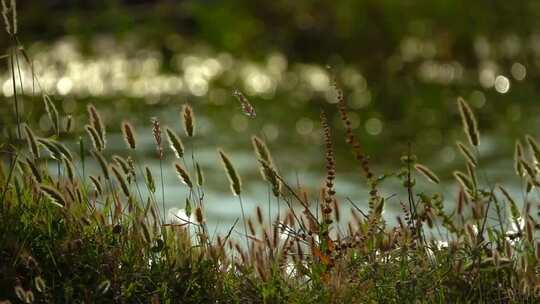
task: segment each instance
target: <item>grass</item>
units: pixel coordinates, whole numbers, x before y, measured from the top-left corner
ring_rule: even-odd
[[[95,106],[88,106],[87,141],[81,141],[78,151],[71,151],[61,142],[72,127],[60,125],[64,118],[49,95],[43,94],[44,107],[54,128],[54,134],[46,136],[34,133],[31,121],[17,127],[17,140],[2,142],[3,157],[0,166],[0,301],[18,303],[351,303],[472,302],[535,303],[540,299],[538,223],[537,207],[539,180],[540,147],[532,136],[526,136],[527,153],[519,140],[516,144],[514,171],[523,186],[520,201],[503,186],[492,183],[482,167],[479,150],[480,134],[474,113],[463,98],[457,99],[468,145],[459,141],[456,149],[463,154],[464,169],[453,172],[460,189],[456,202],[435,191],[418,191],[416,178],[437,185],[440,180],[432,170],[418,162],[410,151],[401,158],[402,167],[389,174],[379,176],[374,173],[358,139],[352,130],[343,94],[336,79],[334,83],[339,114],[346,132],[345,139],[358,163],[360,177],[366,184],[370,195],[367,201],[344,200],[335,189],[337,156],[334,152],[332,130],[325,113],[320,114],[324,143],[323,160],[327,173],[319,195],[309,194],[285,180],[263,139],[256,136],[250,139],[264,180],[269,184],[268,209],[280,210],[278,217],[272,218],[259,206],[255,215],[243,214],[226,235],[213,235],[207,228],[205,212],[204,177],[191,141],[196,129],[195,114],[189,105],[182,109],[185,137],[176,130],[164,128],[171,150],[163,148],[159,119],[153,119],[153,133],[160,160],[167,154],[176,158],[175,166],[180,182],[189,188],[184,215],[168,215],[163,205],[164,199],[162,169],[165,162],[160,161],[160,179],[156,180],[152,172],[137,156],[136,131],[127,121],[121,125],[127,146],[123,154],[111,156],[107,152],[106,125]],[[382,195],[387,179],[400,179],[406,194],[391,200],[400,202],[402,211],[393,227],[381,216],[390,200]],[[228,155],[218,148],[215,155],[220,157],[230,182],[232,195],[237,195],[240,206],[253,203],[242,199],[242,180]],[[14,114],[19,122],[21,98],[17,99],[17,71],[14,64],[19,55],[31,63],[13,32],[8,32],[15,39],[10,59],[14,94]],[[100,174],[89,176],[84,170],[89,157],[95,158],[101,169]],[[428,237],[433,230],[440,231],[437,239]],[[254,111],[246,98],[242,106],[251,108],[247,115]],[[345,205],[350,205],[349,216],[344,216]],[[240,231],[241,238],[233,238],[233,231]]]

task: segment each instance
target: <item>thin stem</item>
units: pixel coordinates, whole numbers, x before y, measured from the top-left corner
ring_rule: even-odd
[[[482,222],[481,228],[479,231],[479,236],[483,241],[483,235],[488,216],[489,209],[492,201],[495,197],[494,192],[494,187],[490,181],[485,170],[481,169],[482,173],[487,185],[490,189],[490,194],[491,198],[488,201]],[[477,158],[478,166],[480,169],[480,153],[478,147],[475,147],[476,156]]]
[[[270,185],[267,185],[268,204],[268,222],[270,225],[271,221],[271,202],[272,204],[271,196],[271,192]]]
[[[161,155],[159,159],[160,161],[160,177],[161,181],[162,199],[163,217],[163,223],[165,223],[166,219],[165,199],[164,178],[163,171],[162,159]]]
[[[144,172],[137,156],[138,155],[135,155],[133,160],[135,164],[136,167],[138,168],[140,176],[143,178],[144,183],[147,188],[149,195],[150,200],[156,207],[158,210],[157,200],[154,195],[154,194],[150,189],[148,184],[146,180]],[[137,187],[138,187],[138,183],[136,179],[135,182],[137,183]],[[143,203],[142,200],[141,203]]]
[[[420,239],[425,244],[426,242],[423,234],[422,233],[422,224],[420,221],[420,225],[417,226],[417,212],[416,203],[414,200],[414,193],[412,187],[412,178],[411,174],[412,170],[411,165],[412,149],[410,141],[408,144],[408,151],[407,174],[407,190],[408,196],[409,206],[411,213],[412,223],[413,227],[412,228]]]
[[[15,52],[15,57],[17,68],[19,79],[19,84],[22,95],[25,95],[24,90],[23,82],[22,77],[21,68],[20,70],[20,65],[19,61],[18,52]]]
[[[17,96],[17,92],[14,65],[14,52],[12,49],[12,52],[10,56],[10,62],[12,78],[13,95],[15,112],[17,128],[18,136],[18,140],[22,139],[22,134],[20,122],[19,109],[19,102]]]
[[[133,179],[133,181],[135,185],[135,187],[137,190],[140,200],[141,204],[145,203],[144,202],[140,188],[138,183],[137,176],[137,175],[134,171],[133,176],[134,181]],[[144,175],[143,178],[144,180]]]
[[[0,206],[3,210],[5,196],[9,187],[8,187],[12,177],[15,170],[15,167],[17,163],[17,160],[19,156],[19,152],[18,151],[15,155],[15,156],[12,161],[7,179],[3,190],[1,199],[0,200]]]
[[[248,233],[245,214],[243,206],[242,198],[241,195],[238,195],[238,198],[240,205],[242,216],[243,223],[244,227],[245,239],[246,243],[246,247],[249,251],[249,247],[248,236],[247,238]]]

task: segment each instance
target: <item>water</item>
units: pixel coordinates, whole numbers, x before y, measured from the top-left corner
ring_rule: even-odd
[[[257,206],[277,212],[277,202],[268,196],[268,188],[259,175],[256,158],[251,150],[250,136],[257,135],[266,140],[282,174],[292,186],[301,185],[315,203],[324,177],[324,155],[319,119],[320,110],[324,109],[330,117],[337,158],[337,189],[344,215],[351,207],[346,198],[350,198],[361,208],[367,208],[367,192],[357,164],[346,146],[328,73],[322,64],[289,62],[283,54],[273,52],[259,62],[234,57],[230,54],[211,51],[199,52],[179,52],[167,58],[153,49],[134,50],[127,47],[100,47],[98,43],[92,55],[83,55],[74,39],[64,39],[48,45],[30,46],[39,82],[33,81],[28,67],[22,66],[24,118],[41,135],[50,134],[50,123],[45,114],[39,97],[30,97],[30,92],[45,91],[53,97],[61,112],[73,115],[76,123],[76,133],[84,136],[83,127],[87,120],[85,105],[90,101],[97,106],[108,126],[108,154],[129,155],[120,133],[120,123],[124,118],[134,123],[137,133],[138,149],[134,157],[150,167],[157,181],[157,198],[161,205],[160,169],[151,134],[150,117],[158,117],[163,126],[169,126],[183,135],[179,110],[182,104],[189,102],[195,108],[197,136],[191,140],[183,136],[191,174],[195,176],[190,159],[192,150],[207,179],[204,189],[205,209],[210,230],[226,231],[240,215],[238,200],[230,192],[227,178],[218,158],[217,147],[221,147],[228,153],[242,178],[244,186],[243,199],[247,214],[253,215]],[[339,67],[347,95],[353,127],[368,154],[372,156],[372,165],[378,174],[399,169],[399,157],[408,151],[409,142],[421,162],[439,174],[444,186],[429,187],[418,175],[419,188],[443,192],[451,203],[457,194],[457,187],[450,177],[453,169],[465,170],[461,157],[455,146],[455,140],[466,141],[462,132],[455,102],[456,96],[462,95],[471,102],[479,118],[482,135],[481,163],[492,183],[505,182],[516,196],[520,192],[518,180],[513,176],[513,138],[524,133],[540,134],[538,116],[540,108],[532,99],[534,85],[526,81],[525,75],[533,73],[536,67],[511,63],[511,73],[501,78],[496,77],[502,66],[494,63],[469,70],[457,61],[447,66],[427,59],[418,61],[417,74],[409,77],[407,89],[399,92],[389,101],[382,97],[381,89],[389,84],[370,83],[369,77],[353,66]],[[188,190],[178,179],[173,169],[174,157],[168,149],[164,163],[165,209],[184,207]],[[384,188],[383,196],[391,197],[386,206],[385,217],[392,222],[400,210],[399,199],[406,199],[406,190],[395,180],[391,180]],[[256,119],[246,116],[232,93],[237,86],[244,92],[257,113]],[[12,86],[8,73],[0,75],[1,93],[6,104],[11,105]],[[11,106],[2,109],[3,124],[9,124]],[[75,151],[77,136],[65,138]],[[97,173],[97,168],[89,163],[91,173]]]
[[[237,219],[241,216],[238,198],[231,193],[226,173],[222,167],[215,145],[208,143],[196,143],[194,150],[194,160],[200,164],[205,176],[204,192],[204,205],[206,217],[210,231],[226,233]],[[249,138],[245,138],[245,147],[229,150],[229,154],[242,179],[243,185],[242,196],[246,213],[254,218],[256,206],[261,207],[266,217],[270,214],[273,219],[280,208],[282,216],[287,204],[282,199],[279,203],[270,193],[270,188],[261,178],[254,153],[249,150]],[[355,162],[347,164],[349,168],[338,173],[336,188],[341,206],[342,224],[351,219],[350,211],[354,206],[349,200],[357,207],[367,212],[368,190]],[[314,210],[320,200],[319,190],[324,181],[323,160],[319,150],[312,160],[308,157],[297,157],[294,161],[305,166],[310,163],[317,163],[319,168],[301,170],[280,165],[280,158],[275,159],[283,176],[291,187],[307,191]],[[135,154],[127,151],[120,134],[110,134],[108,139],[109,145],[109,155],[116,154],[140,160],[150,168],[156,182],[155,198],[161,208],[162,200],[161,189],[160,165],[150,130],[138,136],[138,148]],[[165,195],[165,205],[167,211],[175,208],[184,209],[186,199],[191,192],[179,179],[173,167],[175,161],[185,166],[181,160],[175,158],[173,153],[165,146],[165,157],[163,164]],[[492,185],[502,182],[515,198],[521,198],[520,184],[512,171],[513,160],[509,157],[501,157],[481,171],[480,180],[484,181],[484,171]],[[389,178],[381,187],[381,195],[387,199],[384,216],[387,221],[394,223],[397,215],[401,213],[400,201],[406,202],[408,193],[397,178]],[[426,191],[426,193],[442,193],[447,200],[447,207],[450,211],[455,207],[452,203],[457,201],[458,186],[452,179],[444,178],[442,185],[432,185],[417,173],[416,177],[418,185],[416,191]],[[498,146],[487,137],[484,141],[484,148],[480,153],[491,156]],[[191,151],[189,147],[186,153],[186,163],[192,179],[196,180],[194,164],[191,158]],[[99,174],[100,170],[97,164],[89,158],[87,165],[87,174]],[[379,174],[395,171],[399,167],[386,167],[374,163],[375,171]],[[148,197],[149,193],[144,183],[140,182],[139,186],[144,197]],[[292,206],[301,213],[301,205],[292,198]],[[344,164],[340,164],[340,155],[337,156],[338,167],[345,168]],[[303,147],[308,151],[304,155],[309,156],[310,147]],[[186,147],[192,146],[184,137]],[[191,197],[193,206],[197,199]],[[236,226],[237,231],[241,232],[241,226]],[[314,149],[320,150],[321,146]]]

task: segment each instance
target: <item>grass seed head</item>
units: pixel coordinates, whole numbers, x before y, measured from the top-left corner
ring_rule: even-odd
[[[29,158],[26,158],[26,162],[31,170],[33,178],[34,178],[37,183],[41,183],[42,181],[42,177],[40,171],[33,160]]]
[[[195,211],[196,220],[198,224],[203,224],[204,222],[203,212],[201,207],[197,207]]]
[[[65,169],[66,167],[66,172],[69,179],[72,183],[75,182],[75,168],[73,162],[67,158],[66,158],[63,159]]]
[[[124,140],[128,146],[132,150],[136,149],[136,139],[134,129],[132,125],[129,122],[125,121],[123,122],[122,123],[122,132]]]
[[[237,196],[240,195],[242,187],[241,186],[241,181],[239,176],[228,156],[225,154],[223,150],[219,149],[218,152],[222,161],[222,163],[229,179],[232,193]]]
[[[184,104],[182,108],[183,124],[184,129],[187,136],[192,137],[194,136],[194,132],[195,126],[194,128],[195,122],[195,118],[192,107],[188,104]]]
[[[152,119],[151,117],[152,128],[152,132],[156,147],[159,159],[163,159],[163,150],[162,145],[161,128],[159,120],[155,117],[153,117]]]
[[[58,111],[54,103],[51,98],[47,95],[43,95],[43,96],[45,107],[46,112],[53,126],[54,130],[56,134],[59,134],[60,130],[60,120]]]
[[[40,187],[41,192],[47,197],[51,200],[51,202],[60,207],[62,207],[66,206],[66,201],[63,195],[56,189],[55,188],[48,185],[41,184]]]
[[[529,146],[531,153],[533,156],[536,163],[540,163],[540,147],[536,140],[531,136],[530,135],[526,135],[526,140],[529,145]]]
[[[34,159],[38,159],[40,156],[40,152],[38,144],[35,136],[33,132],[28,125],[25,125],[24,128],[26,135],[27,142],[29,149],[31,152]]]
[[[58,146],[53,144],[52,140],[41,138],[40,138],[36,141],[48,150],[52,158],[56,160],[61,161],[62,157],[62,153],[59,149]]]
[[[271,165],[273,165],[273,161],[269,150],[266,144],[263,140],[256,136],[252,136],[252,144],[258,158],[263,160],[270,164]]]
[[[103,192],[103,190],[100,179],[97,177],[90,175],[89,177],[92,184],[93,184],[94,188],[99,195],[101,195]]]
[[[415,169],[425,177],[431,182],[437,184],[441,183],[440,182],[440,180],[438,176],[432,171],[427,167],[423,165],[419,164],[415,164]]]
[[[104,150],[104,144],[97,130],[91,125],[86,125],[85,128],[90,138],[93,145],[94,150],[100,152]]]
[[[166,133],[167,137],[170,147],[173,151],[176,157],[180,159],[184,156],[184,147],[182,142],[180,138],[172,129],[168,128],[166,128]]]
[[[474,192],[474,187],[473,183],[467,175],[459,171],[455,171],[453,174],[456,179],[467,193],[469,193],[469,194]]]
[[[458,148],[467,161],[475,166],[475,167],[478,166],[478,163],[475,156],[474,155],[470,150],[470,149],[460,142],[457,142],[457,144]]]
[[[100,152],[96,151],[91,151],[92,154],[97,161],[102,171],[102,173],[105,179],[108,180],[110,179],[108,167],[107,162],[105,158]]]
[[[477,122],[473,112],[467,102],[462,98],[458,96],[458,100],[457,100],[463,127],[464,131],[468,138],[471,145],[478,146],[480,142],[480,136],[477,125]]]
[[[521,159],[523,159],[523,148],[521,142],[518,140],[516,140],[514,154],[514,168],[516,173],[519,177],[523,177],[525,174],[523,166],[521,163]]]
[[[110,165],[110,167],[111,171],[112,171],[121,187],[122,190],[126,197],[130,197],[130,193],[128,185],[125,180],[124,176],[118,167],[114,165]]]
[[[188,186],[191,190],[193,188],[193,184],[190,177],[188,173],[179,163],[175,163],[175,165],[174,165],[179,178],[181,182]]]
[[[150,192],[155,193],[156,189],[156,185],[151,171],[149,167],[147,165],[145,168],[145,177],[147,186]]]
[[[196,166],[197,180],[197,184],[200,188],[201,187],[204,185],[204,175],[202,170],[201,167],[197,161]]]
[[[90,125],[95,129],[101,141],[103,148],[105,148],[106,144],[106,133],[105,126],[101,117],[101,116],[97,110],[94,105],[90,104],[87,107],[89,118]]]

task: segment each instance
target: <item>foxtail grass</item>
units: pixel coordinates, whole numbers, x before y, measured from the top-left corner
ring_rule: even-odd
[[[100,114],[99,113],[95,107],[91,104],[90,103],[87,107],[89,118],[90,125],[94,128],[98,136],[102,143],[103,147],[107,146],[106,145],[106,132],[104,124]]]
[[[480,142],[480,135],[478,130],[477,121],[469,105],[463,98],[459,97],[457,100],[459,110],[465,134],[466,134],[469,141],[472,146],[478,146]]]
[[[90,125],[85,125],[85,129],[90,138],[95,151],[96,151],[100,152],[104,150],[104,144],[98,132],[94,127]]]
[[[41,184],[40,189],[44,195],[50,199],[50,201],[59,207],[63,207],[66,205],[66,201],[63,195],[55,188],[51,186],[47,185]]]
[[[184,130],[187,136],[192,137],[194,136],[195,132],[195,116],[194,116],[192,107],[188,104],[184,104],[182,108],[183,124]]]
[[[161,124],[157,118],[153,117],[151,120],[152,126],[152,132],[156,147],[159,160],[160,174],[161,187],[162,201],[162,205],[163,221],[164,223],[166,218],[165,197],[164,177],[163,168],[163,163],[164,153],[162,145],[162,135]]]
[[[168,128],[166,128],[166,132],[168,141],[171,149],[174,153],[176,157],[176,158],[180,159],[183,158],[184,154],[184,147],[182,142],[180,138],[172,129]]]
[[[322,141],[320,165],[325,169],[322,185],[303,185],[299,180],[294,187],[280,174],[265,142],[259,137],[245,138],[244,146],[252,145],[263,177],[272,188],[274,195],[286,205],[285,213],[276,217],[269,212],[267,221],[258,200],[249,202],[255,211],[252,219],[245,213],[242,180],[231,159],[222,149],[217,150],[232,194],[238,198],[246,247],[234,234],[236,220],[226,234],[210,233],[207,227],[213,222],[202,189],[205,182],[202,169],[191,148],[195,130],[193,109],[186,105],[181,112],[187,149],[172,129],[166,128],[165,133],[175,158],[182,158],[172,168],[189,190],[189,194],[175,198],[177,210],[167,212],[181,219],[176,221],[161,217],[155,195],[157,182],[149,166],[132,158],[139,149],[132,126],[124,122],[121,128],[128,148],[111,156],[106,149],[105,124],[95,107],[87,106],[90,120],[85,129],[93,143],[89,147],[80,139],[77,153],[73,153],[56,129],[54,104],[51,99],[47,109],[56,135],[34,133],[29,122],[23,124],[27,144],[14,151],[7,166],[0,162],[0,273],[0,301],[35,303],[115,302],[138,303],[224,303],[354,303],[477,302],[538,303],[540,253],[539,220],[533,197],[539,184],[537,163],[540,158],[540,150],[533,136],[524,137],[530,153],[525,153],[520,142],[516,142],[513,168],[526,191],[520,200],[511,187],[491,184],[483,174],[478,149],[481,143],[476,118],[467,104],[460,98],[458,105],[468,144],[457,143],[457,148],[463,155],[463,167],[453,172],[458,186],[447,183],[414,157],[411,148],[402,159],[402,167],[377,177],[371,169],[369,159],[352,127],[342,88],[333,80],[338,100],[337,110],[345,130],[345,140],[360,166],[360,176],[368,181],[366,196],[346,197],[337,188],[337,156],[333,144],[336,139],[330,114],[321,113]],[[161,123],[157,117],[150,126],[160,161],[167,160],[169,150],[163,151]],[[78,173],[88,149],[97,162],[99,170],[90,175]],[[382,214],[392,203],[401,206],[395,225]],[[403,191],[384,187],[388,178],[401,179]],[[62,174],[52,174],[47,166],[51,159],[63,168]],[[416,187],[415,170],[426,179],[426,187]],[[2,10],[12,34],[14,27],[9,10]],[[139,191],[137,177],[144,181],[149,191]],[[191,150],[193,166],[187,167],[184,157]],[[440,189],[448,187],[457,194],[443,196]],[[163,177],[161,173],[162,207],[164,212]],[[489,213],[490,203],[497,214]],[[139,195],[133,195],[136,186]]]
[[[130,149],[135,150],[136,148],[136,139],[135,132],[133,127],[129,122],[125,121],[122,124],[122,132],[124,140]]]
[[[180,164],[176,163],[175,162],[174,166],[178,176],[179,180],[184,184],[190,189],[192,189],[193,188],[193,184],[190,177],[188,173]]]
[[[26,125],[24,129],[25,129],[26,136],[27,142],[30,152],[31,152],[34,159],[39,159],[40,155],[40,153],[37,141],[35,136],[32,130]]]
[[[238,198],[242,216],[242,220],[244,225],[244,232],[246,243],[246,248],[249,248],[248,233],[247,225],[241,193],[242,188],[241,184],[241,180],[238,174],[231,161],[227,155],[222,149],[217,149],[230,184],[230,188],[233,195],[237,196]]]

